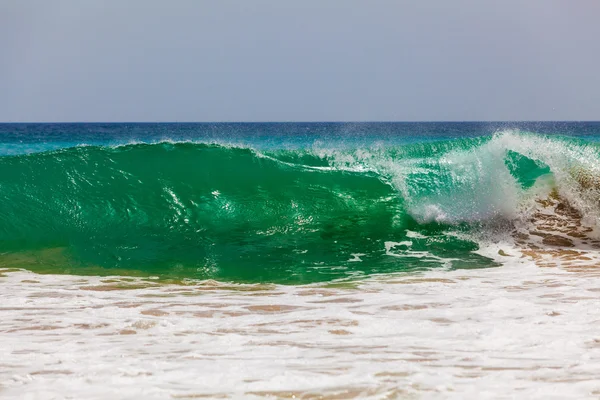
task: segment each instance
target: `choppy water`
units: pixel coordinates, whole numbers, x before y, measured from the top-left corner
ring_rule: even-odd
[[[598,277],[600,250],[597,231],[600,206],[600,123],[476,124],[389,124],[112,124],[0,125],[0,252],[2,316],[0,338],[0,395],[19,397],[24,393],[40,397],[192,398],[197,397],[267,398],[526,397],[582,398],[600,396]]]

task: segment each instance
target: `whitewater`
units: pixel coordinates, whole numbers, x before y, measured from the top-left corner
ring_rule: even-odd
[[[269,398],[342,399],[365,398],[597,398],[600,394],[599,276],[600,268],[600,125],[592,123],[545,123],[504,126],[465,123],[391,124],[31,125],[0,125],[0,355],[0,396],[7,398]]]

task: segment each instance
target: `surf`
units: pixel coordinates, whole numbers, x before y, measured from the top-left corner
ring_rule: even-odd
[[[3,264],[53,272],[107,274],[117,271],[164,277],[259,282],[301,283],[428,268],[473,268],[498,266],[498,261],[476,253],[484,241],[509,236],[518,224],[530,218],[536,201],[553,193],[580,213],[583,225],[595,228],[598,220],[599,156],[598,145],[578,139],[507,130],[490,136],[398,145],[340,146],[317,142],[300,149],[269,149],[189,141],[179,142],[138,143],[115,146],[78,146],[43,152],[0,157],[0,249]]]

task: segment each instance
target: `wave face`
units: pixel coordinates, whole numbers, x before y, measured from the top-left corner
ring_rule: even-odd
[[[577,139],[504,131],[491,136],[389,146],[341,147],[318,145],[296,150],[270,150],[187,142],[74,147],[51,151],[0,157],[0,248],[2,264],[56,272],[79,273],[139,273],[165,277],[299,283],[435,267],[470,268],[494,266],[499,264],[475,253],[482,240],[509,232],[536,198],[557,190],[592,226],[598,222],[600,159],[597,144]]]

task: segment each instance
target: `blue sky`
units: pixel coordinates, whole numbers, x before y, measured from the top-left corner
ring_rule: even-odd
[[[221,0],[217,1],[189,0],[158,1],[150,0],[3,0],[0,4],[0,121],[377,121],[482,120],[600,120],[600,23],[600,2],[596,0],[516,0],[494,1],[468,0],[369,0]]]

